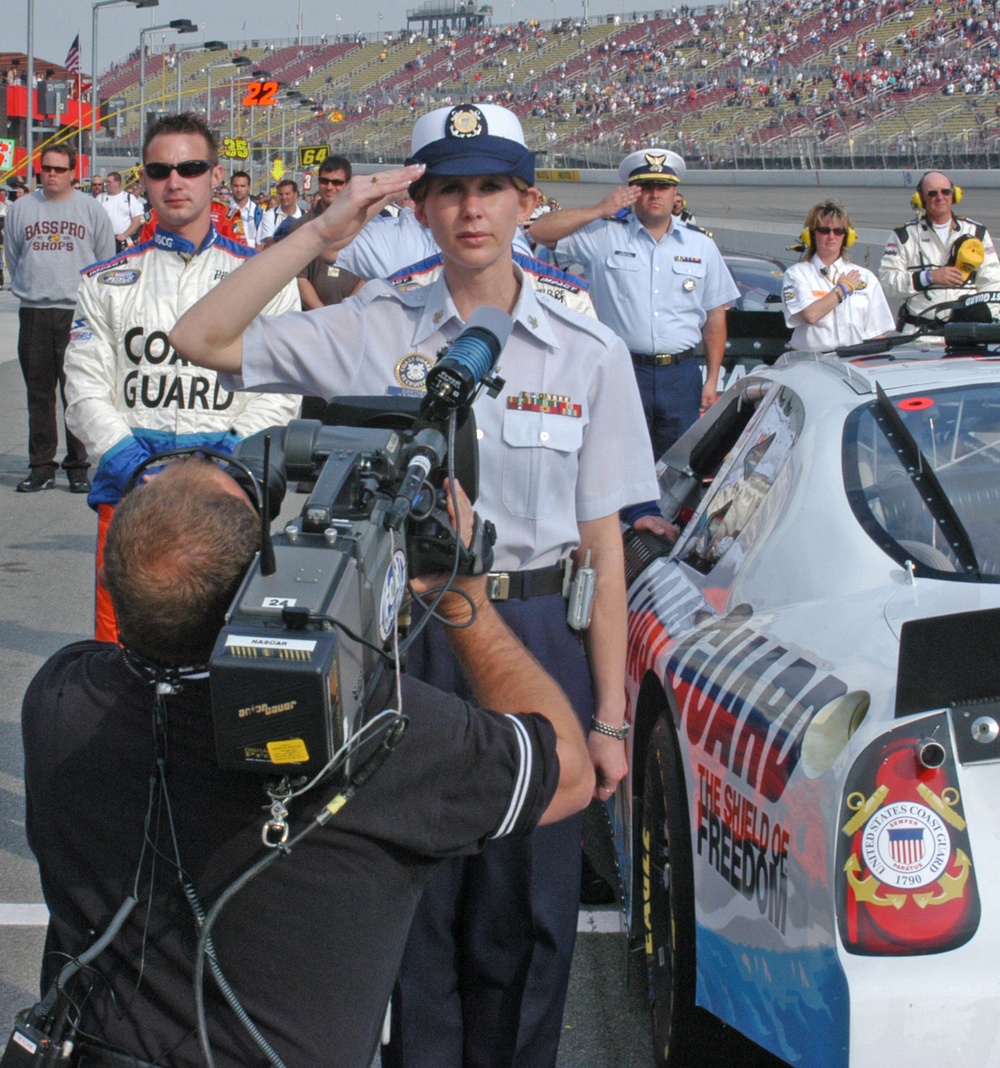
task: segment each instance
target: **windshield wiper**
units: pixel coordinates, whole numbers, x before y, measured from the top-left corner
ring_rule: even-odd
[[[971,538],[947,494],[943,488],[930,461],[924,456],[911,432],[880,384],[876,382],[877,409],[873,413],[873,417],[900,458],[929,512],[955,554],[963,571],[981,579],[982,575]]]

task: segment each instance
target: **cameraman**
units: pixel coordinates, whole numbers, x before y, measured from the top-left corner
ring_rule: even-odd
[[[220,379],[234,388],[288,388],[321,395],[417,392],[441,348],[457,336],[475,309],[486,304],[508,312],[515,324],[499,361],[505,384],[500,397],[481,396],[475,405],[481,472],[478,512],[499,531],[491,592],[505,620],[566,691],[585,730],[597,777],[596,799],[607,802],[626,770],[625,735],[626,596],[619,508],[658,497],[651,449],[628,351],[607,327],[534,290],[511,255],[513,236],[537,205],[533,155],[515,114],[494,104],[466,104],[432,110],[413,127],[412,164],[402,170],[354,178],[328,210],[226,280],[178,320],[170,341],[185,358],[227,374]],[[568,820],[517,843],[493,843],[478,858],[446,865],[428,885],[407,948],[394,1022],[402,1025],[391,1063],[409,1068],[458,1068],[462,1063],[554,1067],[579,910],[581,822]],[[270,319],[257,314],[283,282],[325,249],[339,249],[374,212],[410,185],[418,221],[428,226],[442,254],[443,275],[429,286],[399,289],[377,280],[338,306]],[[596,576],[592,623],[582,634],[568,626],[563,571],[570,556],[579,565],[589,559]],[[410,656],[409,668],[448,692],[460,692],[461,676],[429,626]]]
[[[94,942],[130,893],[139,903],[119,934],[67,992],[85,1066],[201,1065],[192,990],[192,958],[198,930],[182,884],[189,884],[206,911],[233,880],[267,852],[260,841],[267,801],[259,778],[217,768],[205,665],[227,608],[259,544],[259,521],[237,484],[212,463],[196,459],[175,464],[122,500],[109,530],[102,574],[117,612],[123,648],[87,640],[53,655],[29,686],[23,705],[27,830],[50,915],[41,987],[46,990],[63,964]],[[244,887],[222,911],[212,933],[216,958],[245,1010],[288,1068],[368,1068],[412,916],[424,883],[440,858],[474,852],[492,837],[526,832],[583,808],[595,782],[582,733],[566,697],[512,635],[485,598],[482,579],[462,584],[479,611],[471,627],[450,631],[455,651],[490,713],[404,677],[401,704],[410,726],[385,764],[336,815]],[[208,1029],[218,1068],[255,1068],[266,1061],[206,975]],[[289,803],[292,838],[330,798],[333,789],[320,787]],[[395,703],[394,679],[388,678],[368,707],[375,713]],[[447,617],[466,622],[468,603],[453,593],[442,604]],[[153,679],[171,676],[178,692],[156,700]],[[158,757],[165,759],[164,786],[150,785]],[[156,730],[154,708],[162,701],[166,726]]]

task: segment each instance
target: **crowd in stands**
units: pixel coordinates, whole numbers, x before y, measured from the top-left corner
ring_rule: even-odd
[[[776,115],[753,126],[783,130],[790,117],[825,137],[877,119],[923,95],[985,96],[1000,87],[1000,0],[946,0],[933,9],[910,0],[744,0],[696,10],[683,5],[650,18],[634,11],[631,24],[614,17],[616,30],[601,42],[588,43],[583,23],[566,20],[547,27],[530,18],[515,25],[439,30],[427,36],[410,29],[383,33],[380,60],[387,72],[365,92],[348,95],[330,79],[314,96],[317,108],[338,108],[346,125],[404,107],[411,115],[432,106],[462,99],[507,105],[523,117],[543,120],[551,143],[563,137],[562,127],[574,120],[572,137],[585,143],[608,141],[627,149],[637,142],[628,129],[637,117],[663,114],[663,126],[680,126],[705,107],[718,107],[705,131],[723,128],[727,108],[773,108]],[[292,57],[297,77],[303,78],[329,63],[330,48],[342,38],[325,39]],[[549,43],[577,37],[580,48],[554,65],[545,55]],[[393,62],[398,48],[406,48],[406,61]],[[343,42],[365,43],[364,35],[354,35]]]

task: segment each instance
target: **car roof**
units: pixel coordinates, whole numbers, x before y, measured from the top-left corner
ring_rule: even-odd
[[[904,393],[923,388],[944,388],[1000,379],[1000,354],[973,352],[967,355],[946,353],[942,343],[927,342],[898,348],[891,353],[847,359],[828,353],[794,351],[783,354],[771,368],[760,368],[758,373],[767,374],[772,372],[783,377],[790,370],[792,378],[813,377],[814,373],[826,378],[833,377],[839,379],[857,394],[875,394],[877,383],[886,393]]]

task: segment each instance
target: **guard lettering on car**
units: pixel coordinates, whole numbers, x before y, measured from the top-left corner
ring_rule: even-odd
[[[724,767],[771,803],[779,800],[800,758],[802,737],[812,717],[829,702],[849,691],[843,681],[819,668],[813,657],[790,642],[780,642],[754,625],[750,606],[744,605],[685,636],[672,646],[668,668],[689,745],[708,752]]]

